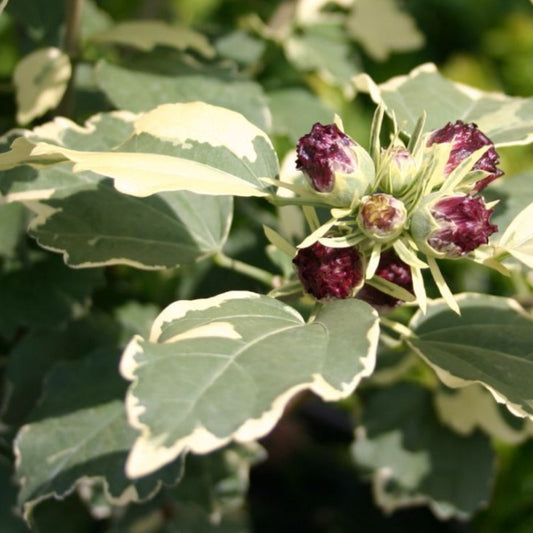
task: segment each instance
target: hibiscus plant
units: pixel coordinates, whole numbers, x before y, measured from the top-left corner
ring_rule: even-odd
[[[334,514],[301,513],[300,530],[264,503],[278,491],[284,495],[294,476],[286,475],[261,500],[265,468],[287,469],[306,449],[314,459],[307,464],[320,480],[320,456],[312,445],[326,448],[345,478],[373,497],[362,500],[346,487],[341,498],[360,517],[366,505],[388,528],[395,516],[423,509],[427,520],[491,533],[489,525],[506,523],[504,491],[515,491],[520,478],[512,466],[533,437],[533,171],[533,96],[513,96],[450,80],[431,60],[416,21],[397,0],[296,0],[250,5],[246,2],[121,2],[4,0],[0,5],[0,31],[9,54],[0,155],[0,345],[2,349],[0,427],[0,528],[2,532],[194,532],[346,531],[354,528],[329,496],[321,496]],[[404,75],[394,58],[420,62]],[[533,21],[533,6],[516,1],[518,11]],[[330,490],[322,479],[320,490],[303,481],[301,493]],[[533,528],[530,516],[511,531]],[[512,508],[518,513],[529,505],[518,498]],[[531,487],[533,471],[522,475]]]

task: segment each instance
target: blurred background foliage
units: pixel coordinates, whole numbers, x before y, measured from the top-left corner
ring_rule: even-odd
[[[258,82],[268,95],[274,116],[272,135],[281,159],[310,124],[338,112],[343,118],[346,130],[365,146],[373,108],[367,95],[352,96],[341,81],[345,71],[368,72],[377,83],[402,74],[425,62],[434,62],[447,77],[482,89],[527,97],[533,95],[533,5],[527,0],[402,0],[396,4],[413,24],[406,36],[420,35],[419,45],[404,51],[398,42],[380,55],[380,28],[374,29],[378,42],[373,45],[360,34],[345,1],[328,5],[327,13],[336,20],[330,42],[344,48],[346,64],[339,65],[331,78],[318,75],[315,63],[319,50],[307,39],[308,55],[289,55],[275,38],[265,39],[268,29],[283,32],[292,3],[272,0],[98,0],[88,6],[82,31],[90,33],[120,21],[134,19],[157,19],[189,25],[208,37],[232,68],[222,61],[205,68],[221,70],[221,76],[236,76]],[[468,522],[436,520],[427,508],[406,509],[387,517],[374,506],[370,489],[348,456],[359,409],[356,398],[334,407],[312,399],[296,407],[263,442],[270,457],[253,468],[247,501],[254,533],[341,533],[349,531],[528,533],[533,531],[533,444],[529,442],[517,447],[498,446],[499,469],[490,506]],[[95,290],[92,306],[108,313],[131,300],[163,307],[176,299],[209,296],[229,289],[262,290],[257,284],[205,262],[179,271],[147,272],[120,266],[105,268],[105,285]],[[28,53],[42,46],[60,46],[64,36],[65,0],[10,0],[0,18],[0,130],[15,128],[16,105],[12,74],[17,62]],[[182,55],[161,47],[146,53],[131,49],[120,56],[114,48],[83,42],[83,58],[78,64],[76,102],[69,112],[78,122],[97,111],[114,108],[112,98],[96,87],[90,65],[98,59],[152,73],[179,71]],[[275,214],[269,207],[252,200],[236,200],[235,222],[226,250],[233,256],[259,266],[272,267],[266,254],[261,225],[272,224]],[[39,531],[76,533],[108,531],[105,521],[91,518],[76,493],[60,503],[39,505],[35,518]],[[469,290],[508,295],[515,289],[508,282],[477,266],[456,265],[451,262],[444,268],[455,292]],[[508,177],[533,169],[533,147],[501,149],[502,166]],[[0,511],[14,502],[15,491],[4,487],[0,500]],[[21,520],[6,521],[2,533],[27,531]],[[32,240],[17,244],[17,254],[39,254]],[[312,110],[311,116],[288,113],[292,105]],[[2,457],[10,457],[8,436],[0,440]],[[314,38],[303,25],[295,30],[296,37]],[[34,125],[51,118],[50,112],[34,121]],[[57,527],[67,517],[71,520],[65,530]],[[4,353],[9,352],[10,344],[0,340]]]

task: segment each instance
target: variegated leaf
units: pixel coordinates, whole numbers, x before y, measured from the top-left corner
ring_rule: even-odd
[[[428,113],[424,130],[429,131],[443,127],[447,122],[454,122],[459,119],[468,122],[475,122],[482,131],[498,146],[526,144],[533,142],[533,98],[510,97],[500,93],[488,93],[444,78],[437,70],[436,66],[428,63],[418,67],[406,76],[398,76],[378,85],[365,73],[354,78],[355,85],[359,90],[368,92],[375,103],[383,103],[389,114],[394,114],[402,130],[410,135],[423,112]]]
[[[274,299],[249,292],[230,292],[208,299],[176,302],[163,311],[154,324],[149,340],[135,336],[123,354],[121,373],[132,382],[127,399],[129,422],[141,432],[129,457],[127,468],[129,475],[136,477],[153,471],[188,450],[198,453],[206,453],[220,447],[231,440],[242,442],[251,441],[265,435],[275,425],[287,403],[297,392],[308,389],[328,400],[340,399],[350,394],[364,376],[368,376],[374,368],[378,329],[376,312],[365,303],[355,300],[336,300],[324,305],[313,322],[306,324],[296,311]]]

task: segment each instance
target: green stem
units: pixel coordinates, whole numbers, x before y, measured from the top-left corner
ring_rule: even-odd
[[[411,329],[404,325],[398,322],[388,319],[384,317],[380,317],[380,321],[382,324],[398,334],[403,338],[408,338],[414,335]]]
[[[254,266],[229,257],[219,251],[213,258],[215,263],[219,266],[239,273],[261,282],[271,288],[275,288],[278,284],[279,276],[274,275],[269,272]]]
[[[72,111],[74,104],[74,86],[75,68],[79,58],[80,50],[81,18],[84,0],[66,0],[66,24],[63,48],[65,52],[69,57],[72,67],[72,74],[70,79],[64,96],[57,110],[59,115],[69,115]]]

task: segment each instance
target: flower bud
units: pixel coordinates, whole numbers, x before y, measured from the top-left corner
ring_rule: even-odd
[[[328,193],[330,202],[335,205],[345,207],[351,205],[354,196],[358,197],[362,195],[373,181],[375,172],[373,161],[368,153],[352,139],[341,131],[335,124],[323,125],[319,123],[315,123],[310,133],[300,138],[297,145],[297,151],[296,168],[304,173],[313,189],[320,193]]]
[[[401,195],[409,184],[411,184],[418,170],[416,162],[409,150],[401,146],[394,146],[383,152],[382,157],[382,167],[379,173],[384,174],[383,184],[384,182],[384,189],[392,194]]]
[[[474,170],[481,170],[490,174],[476,183],[473,189],[474,192],[478,192],[495,179],[502,175],[504,172],[497,168],[499,161],[499,157],[491,140],[473,123],[464,124],[460,119],[453,124],[451,122],[442,128],[431,133],[427,141],[426,146],[430,146],[437,143],[452,142],[452,149],[450,155],[445,167],[445,176],[449,175],[461,162],[477,150],[485,146],[491,146],[471,169]]]
[[[462,194],[435,199],[437,195],[430,195],[425,203],[417,210],[413,214],[411,221],[411,234],[422,252],[435,257],[448,258],[458,258],[476,249],[481,245],[488,243],[488,237],[499,229],[498,227],[490,223],[489,219],[493,211],[487,208],[483,199]]]
[[[313,245],[298,250],[297,254],[293,260],[299,278],[305,290],[317,299],[338,298],[350,298],[362,284],[364,278],[363,260],[355,247],[343,248],[336,248],[325,246],[317,241]]]
[[[362,197],[362,202],[357,219],[358,224],[362,232],[369,237],[376,241],[384,242],[393,240],[402,232],[405,226],[407,215],[406,208],[402,202],[389,194],[379,193]]]
[[[413,293],[413,288],[411,272],[409,266],[398,257],[392,248],[381,254],[379,265],[376,271],[375,275],[395,284]],[[389,311],[401,304],[402,301],[367,284],[365,284],[358,293],[356,297],[370,304],[381,314]]]

